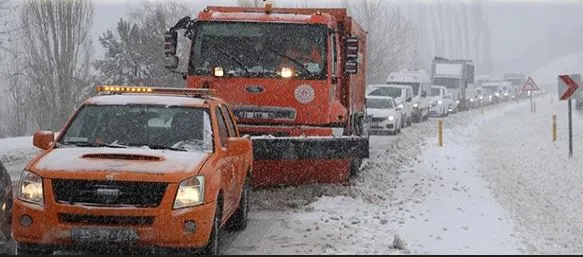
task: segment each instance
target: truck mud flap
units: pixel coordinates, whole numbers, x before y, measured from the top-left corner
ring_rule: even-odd
[[[275,137],[270,138],[264,137],[251,137],[253,143],[254,155],[254,160],[314,160],[337,159],[369,158],[369,141],[368,137],[307,137],[303,138]]]

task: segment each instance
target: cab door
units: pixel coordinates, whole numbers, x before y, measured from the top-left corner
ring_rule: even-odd
[[[229,130],[226,122],[221,110],[218,106],[215,110],[215,115],[217,120],[218,126],[219,148],[215,150],[220,152],[221,157],[218,166],[221,178],[221,186],[223,190],[224,199],[223,214],[227,214],[233,212],[233,193],[234,175],[233,175],[235,171],[234,164],[230,155],[228,147]]]
[[[246,151],[248,149],[244,149],[239,146],[229,146],[228,153],[228,157],[231,163],[231,182],[232,200],[235,205],[238,206],[239,200],[243,187],[242,187],[246,174],[245,166],[244,163]],[[226,105],[218,105],[225,120],[229,136],[229,138],[235,138],[239,137],[238,131],[235,124],[234,118]]]

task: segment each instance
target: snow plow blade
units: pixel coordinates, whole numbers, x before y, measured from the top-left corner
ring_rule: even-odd
[[[264,137],[260,137],[252,138],[254,151],[254,160],[309,160],[332,159],[338,159],[369,158],[369,141],[367,137],[353,137],[347,136],[345,137],[274,137],[270,138]]]
[[[251,186],[255,188],[262,187],[287,186],[295,186],[305,184],[321,183],[328,184],[343,184],[348,182],[353,169],[358,169],[360,159],[369,158],[369,142],[367,137],[347,137],[275,137],[269,138],[260,137],[252,138],[254,151],[254,169],[252,173]]]

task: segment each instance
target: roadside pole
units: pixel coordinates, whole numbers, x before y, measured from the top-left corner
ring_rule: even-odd
[[[533,102],[532,91],[529,90],[528,92],[530,99],[530,106],[531,112],[535,112],[533,110]]]
[[[569,99],[568,102],[568,124],[569,142],[569,158],[572,158],[573,154],[573,146],[572,127],[572,108],[571,99]]]
[[[559,101],[563,100],[567,100],[568,106],[568,129],[569,151],[569,158],[573,158],[573,152],[572,117],[572,101],[571,99],[575,94],[579,88],[578,82],[582,80],[580,74],[563,74],[558,76],[558,85]]]

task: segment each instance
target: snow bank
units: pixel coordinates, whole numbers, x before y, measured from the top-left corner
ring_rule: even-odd
[[[480,159],[480,171],[490,184],[501,204],[511,213],[512,217],[519,225],[519,231],[526,235],[520,238],[526,245],[525,254],[577,254],[583,252],[582,213],[583,171],[583,156],[580,150],[583,143],[583,135],[579,132],[583,126],[583,113],[573,111],[574,158],[568,158],[568,138],[567,107],[564,101],[557,103],[555,93],[537,100],[537,113],[531,113],[529,106],[510,111],[500,118],[484,122],[478,136],[481,154]],[[558,141],[552,142],[552,114],[558,115]]]
[[[0,139],[0,161],[5,163],[9,163],[23,160],[29,158],[33,155],[38,152],[38,149],[33,146],[32,141],[32,136],[27,136],[23,137],[4,138]]]

